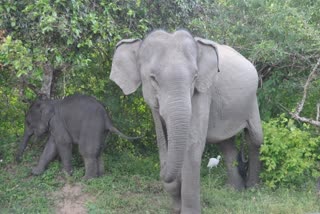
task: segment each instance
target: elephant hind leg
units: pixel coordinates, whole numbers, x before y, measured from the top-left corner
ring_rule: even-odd
[[[249,161],[248,172],[248,176],[246,182],[246,187],[252,187],[258,184],[259,182],[259,175],[261,168],[261,162],[259,157],[260,152],[260,148],[263,142],[263,135],[261,123],[259,115],[258,116],[253,118],[248,122],[248,126],[245,130],[245,135],[246,141],[248,145],[248,153]]]
[[[93,156],[86,156],[84,157],[85,167],[85,174],[84,179],[89,179],[94,178],[99,176],[99,170],[98,161],[97,157]]]
[[[259,147],[262,145],[263,141],[263,133],[260,116],[259,113],[258,105],[259,104],[255,103],[255,107],[253,110],[252,117],[248,120],[246,129],[245,130],[246,135],[249,136],[250,142],[248,142],[254,144]]]
[[[66,171],[68,175],[72,175],[72,143],[61,143],[56,147],[58,148],[58,152],[62,162],[64,170]]]
[[[246,139],[246,140],[248,143],[248,160],[249,164],[248,169],[248,174],[246,182],[246,187],[252,187],[258,184],[259,182],[259,175],[261,168],[261,162],[259,156],[259,154],[260,146],[254,143],[253,144],[253,139],[250,135],[248,131],[245,131]]]
[[[104,164],[103,159],[101,153],[98,158],[98,176],[102,176],[103,175],[105,170],[104,169]]]
[[[80,153],[83,158],[85,165],[85,174],[84,178],[87,179],[88,179],[100,176],[99,175],[99,167],[102,167],[100,157],[100,150],[99,146],[96,146],[96,140],[92,141],[94,140],[87,141],[81,140],[83,141],[79,142],[79,149]]]
[[[234,188],[238,190],[241,190],[245,188],[243,179],[239,173],[239,172],[236,162],[237,164],[238,151],[235,144],[235,137],[231,138],[223,141],[218,144],[218,146],[222,152],[223,154],[223,158],[225,162],[227,169],[227,175],[228,179],[227,184]]]
[[[87,147],[84,148],[79,145],[80,154],[81,154],[84,160],[85,166],[85,174],[84,179],[89,179],[100,176],[99,175],[99,170],[100,162],[102,162],[98,159],[100,159],[98,151],[97,152],[93,151]]]

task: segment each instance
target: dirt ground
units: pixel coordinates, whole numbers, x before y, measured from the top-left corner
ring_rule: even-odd
[[[94,201],[94,197],[89,195],[89,194],[83,192],[81,184],[65,184],[65,186],[60,190],[59,190],[52,195],[55,199],[55,213],[60,214],[86,214],[87,212],[85,204],[90,201]]]

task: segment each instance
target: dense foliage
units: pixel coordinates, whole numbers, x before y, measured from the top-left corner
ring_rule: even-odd
[[[261,149],[261,159],[266,170],[260,175],[267,185],[273,188],[281,184],[287,186],[293,185],[299,187],[306,185],[307,182],[320,176],[319,166],[318,162],[320,158],[320,136],[312,137],[309,131],[310,127],[307,125],[303,125],[302,129],[298,129],[295,125],[293,120],[286,118],[283,113],[279,118],[273,119],[263,124],[264,132],[264,143]]]
[[[318,132],[313,128],[306,129],[303,124],[295,124],[294,130],[283,123],[283,118],[277,119],[280,114],[294,108],[302,94],[304,82],[320,55],[320,1],[306,0],[286,0],[282,1],[270,0],[179,0],[171,1],[135,0],[101,0],[97,1],[85,0],[4,0],[0,6],[0,155],[10,158],[23,131],[24,112],[38,93],[43,93],[57,99],[76,92],[93,95],[103,102],[110,112],[116,126],[128,135],[144,135],[140,143],[132,144],[120,139],[110,141],[109,148],[119,151],[126,149],[145,155],[149,153],[156,153],[155,135],[150,113],[141,96],[141,91],[136,92],[133,96],[123,96],[119,88],[108,79],[112,58],[116,43],[123,38],[142,38],[150,31],[160,28],[170,31],[182,28],[188,29],[193,35],[207,38],[232,46],[252,61],[256,66],[261,79],[260,89],[258,94],[262,119],[265,121],[265,145],[262,151],[265,164],[263,178],[270,187],[283,182],[288,184],[302,181],[300,175],[315,172],[312,166],[319,158],[319,140],[314,136]],[[319,92],[320,82],[319,78],[313,81],[309,88],[307,101],[302,114],[313,119],[316,114],[315,106],[319,101]]]

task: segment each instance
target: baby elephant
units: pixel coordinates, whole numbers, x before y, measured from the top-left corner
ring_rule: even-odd
[[[60,100],[36,100],[31,106],[26,116],[25,124],[25,128],[23,140],[20,145],[16,159],[19,163],[28,141],[32,135],[40,136],[48,132],[48,140],[37,166],[32,169],[32,174],[37,175],[43,173],[49,162],[55,158],[58,154],[61,158],[64,170],[71,176],[72,170],[71,162],[72,156],[72,144],[78,144],[80,153],[84,159],[85,167],[85,179],[96,177],[102,175],[104,170],[103,161],[101,158],[102,145],[108,132],[113,132],[127,139],[137,139],[133,137],[127,137],[114,127],[103,105],[94,98],[86,95],[73,95]]]

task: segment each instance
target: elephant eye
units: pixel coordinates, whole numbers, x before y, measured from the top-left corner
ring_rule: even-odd
[[[157,81],[154,75],[150,75],[151,80],[157,82]]]
[[[150,75],[151,80],[152,84],[156,84],[158,86],[159,85],[157,80],[155,76],[154,75]]]

